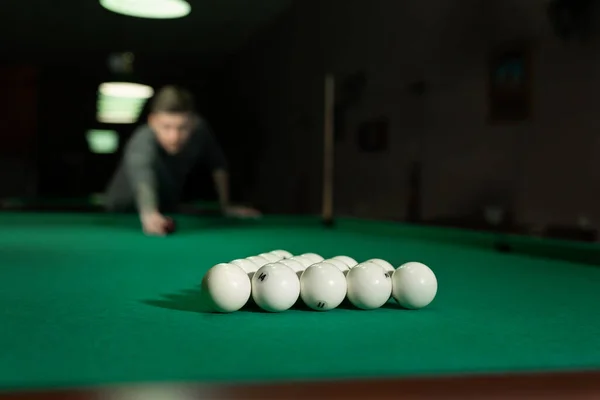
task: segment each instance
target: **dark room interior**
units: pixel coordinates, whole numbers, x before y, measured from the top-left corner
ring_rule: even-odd
[[[600,399],[600,290],[600,3],[588,0],[0,0],[0,305],[0,399],[245,399],[249,398],[440,399]]]

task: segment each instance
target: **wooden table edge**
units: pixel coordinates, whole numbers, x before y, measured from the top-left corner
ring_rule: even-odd
[[[130,400],[151,399],[155,400],[238,399],[368,399],[438,400],[471,399],[485,400],[498,399],[536,399],[553,400],[557,399],[584,400],[600,399],[600,370],[586,371],[485,375],[402,378],[385,378],[345,380],[269,382],[235,384],[217,383],[211,384],[189,383],[159,383],[115,385],[93,387],[42,389],[0,392],[0,400],[55,400],[59,399],[76,400]]]

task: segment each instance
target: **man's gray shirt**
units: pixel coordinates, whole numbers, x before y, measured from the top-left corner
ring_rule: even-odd
[[[141,188],[148,190],[149,197],[141,201],[153,201],[163,212],[177,207],[186,177],[198,161],[212,170],[226,169],[226,159],[211,130],[206,122],[200,118],[197,128],[191,133],[190,137],[179,153],[173,155],[167,154],[157,141],[154,133],[148,125],[139,126],[125,146],[123,157],[108,187],[106,194],[106,204],[108,209],[115,211],[135,209],[138,204],[138,194]]]

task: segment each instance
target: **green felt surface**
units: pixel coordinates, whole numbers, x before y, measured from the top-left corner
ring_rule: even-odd
[[[3,213],[0,222],[0,388],[85,385],[148,381],[220,381],[327,378],[498,372],[533,370],[591,369],[600,367],[600,321],[597,308],[600,303],[600,267],[519,253],[503,254],[490,250],[495,236],[364,221],[341,221],[334,230],[323,229],[316,218],[272,217],[245,223],[212,218],[178,218],[179,233],[167,238],[144,238],[134,217],[102,215]],[[254,309],[227,315],[206,314],[199,300],[199,284],[205,271],[213,264],[278,248],[283,248],[295,253],[316,252],[328,257],[344,253],[361,260],[373,257],[385,258],[397,265],[413,259],[427,263],[436,272],[439,283],[438,296],[428,309],[416,311],[399,310],[392,304],[375,311],[358,311],[346,307],[322,314],[297,308],[282,314],[261,313]],[[550,251],[597,254],[597,247],[513,238],[515,245]]]

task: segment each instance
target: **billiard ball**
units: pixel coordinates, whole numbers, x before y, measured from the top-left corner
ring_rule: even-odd
[[[271,253],[263,253],[258,255],[263,258],[264,258],[270,262],[272,262],[271,263],[280,261],[280,260],[284,258]]]
[[[251,296],[251,282],[246,272],[238,266],[227,263],[222,263],[214,266],[205,274],[201,285],[202,289],[208,296],[214,311],[224,313],[229,313],[237,311],[246,305]]]
[[[390,278],[391,276],[395,270],[395,268],[388,261],[381,259],[376,258],[366,261],[368,262],[372,262],[384,268],[390,274]]]
[[[337,307],[342,303],[346,296],[347,290],[347,283],[344,274],[335,266],[326,262],[322,262],[310,266],[303,272],[300,281],[300,296],[302,300],[309,308],[319,311],[326,311],[331,310]]]
[[[303,256],[295,256],[291,258],[290,259],[298,262],[303,265],[304,269],[305,269],[314,264],[315,263],[311,260]]]
[[[166,219],[165,228],[165,232],[169,234],[172,233],[174,233],[176,229],[176,226],[174,221],[172,218],[168,218]]]
[[[419,309],[428,306],[434,299],[437,293],[438,285],[436,276],[430,268],[422,263],[414,262],[409,262],[402,265],[393,272],[392,279],[392,296],[403,308],[412,309]]]
[[[254,274],[259,268],[258,265],[247,259],[237,259],[230,262],[230,263],[239,267],[243,269],[248,275],[251,279]]]
[[[504,242],[498,242],[494,243],[494,248],[498,251],[503,253],[507,253],[511,252],[511,247],[508,243]]]
[[[303,272],[306,268],[303,264],[296,260],[290,259],[284,259],[278,262],[285,265],[286,265],[294,270],[298,276],[299,277],[301,276]]]
[[[293,269],[288,266],[281,263],[271,263],[262,267],[253,275],[252,282],[252,297],[255,303],[262,309],[269,312],[280,312],[285,311],[292,307],[298,299],[300,294],[300,284],[299,279]]]
[[[358,264],[358,262],[354,259],[351,257],[343,255],[339,255],[341,256],[332,257],[345,263],[350,268],[352,268]]]
[[[306,254],[302,254],[301,257],[304,257],[308,259],[314,263],[322,262],[324,259],[323,257],[315,253],[304,253]]]
[[[370,310],[380,308],[388,301],[391,296],[392,290],[392,282],[390,274],[381,266],[373,262],[365,262],[357,265],[348,272],[346,276],[348,288],[347,298],[357,308],[365,310]]]
[[[252,256],[245,258],[258,266],[259,268],[269,263],[270,263],[270,261],[261,256]]]
[[[282,259],[288,259],[292,257],[293,255],[289,252],[285,250],[279,249],[280,250],[275,250],[268,252],[275,255],[281,258]]]
[[[345,274],[349,271],[350,267],[349,269],[348,265],[341,261],[337,259],[328,259],[323,262],[325,262],[329,264],[331,264],[337,267],[341,271]]]

